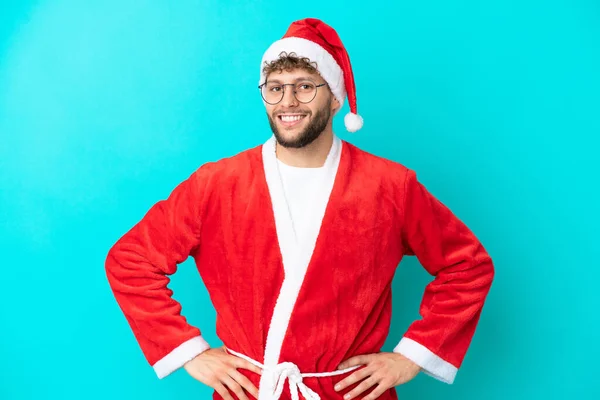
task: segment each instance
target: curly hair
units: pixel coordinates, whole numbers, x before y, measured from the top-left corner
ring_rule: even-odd
[[[263,68],[263,72],[266,78],[272,73],[276,71],[281,72],[284,70],[290,72],[295,69],[302,69],[310,73],[319,73],[317,63],[312,61],[308,58],[299,56],[292,52],[288,54],[288,53],[284,51],[279,54],[279,59],[269,62],[265,61],[265,65]]]

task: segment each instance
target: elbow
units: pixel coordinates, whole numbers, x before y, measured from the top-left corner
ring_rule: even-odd
[[[124,274],[127,269],[128,262],[128,258],[124,249],[124,237],[122,237],[109,248],[104,261],[104,271],[109,284],[114,288],[117,283],[117,281],[122,279]]]
[[[121,237],[109,248],[106,254],[104,265],[105,269],[107,272],[114,268],[115,263],[118,258],[119,249],[121,246],[121,242],[123,241],[123,237]]]
[[[493,283],[495,276],[495,267],[494,262],[491,257],[488,253],[484,251],[473,261],[474,269],[473,267],[474,273],[479,284],[478,286],[482,288],[487,295]]]
[[[491,285],[495,276],[495,265],[490,254],[484,248],[483,252],[483,256],[480,263],[483,270],[489,281],[490,285]]]
[[[444,282],[458,285],[466,289],[476,291],[485,297],[491,288],[495,275],[495,268],[494,263],[490,255],[484,249],[471,257],[464,259],[446,271]]]
[[[104,271],[109,284],[113,287],[113,280],[119,266],[118,257],[118,241],[109,249],[106,255],[104,262]]]
[[[495,266],[491,256],[489,253],[480,242],[478,242],[474,249],[475,250],[471,256],[470,265],[474,275],[476,275],[479,279],[484,285],[491,286],[494,279],[495,273]]]

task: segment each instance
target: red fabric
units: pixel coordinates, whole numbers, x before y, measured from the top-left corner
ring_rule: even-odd
[[[387,337],[391,318],[391,284],[397,266],[404,255],[415,255],[435,279],[427,286],[421,308],[422,318],[411,325],[405,334],[457,367],[461,366],[494,274],[491,259],[475,236],[458,218],[419,183],[414,172],[399,164],[367,153],[344,141],[340,164],[319,237],[283,343],[280,360],[294,362],[302,372],[334,371],[341,362],[354,355],[379,352]],[[277,239],[273,212],[263,168],[261,150],[257,147],[230,158],[202,166],[175,189],[169,198],[158,203],[110,249],[106,262],[107,276],[116,297],[149,363],[154,364],[180,344],[199,333],[197,328],[189,325],[180,313],[181,309],[167,288],[167,275],[175,272],[177,264],[192,254],[217,313],[216,332],[226,346],[262,363],[269,324],[283,278],[283,267]],[[349,389],[337,394],[332,387],[345,376],[327,378],[306,378],[305,383],[325,399],[340,399]],[[258,386],[259,376],[246,370],[239,370]],[[397,399],[395,389],[390,389],[379,399]],[[290,399],[287,387],[281,399]]]
[[[419,342],[437,355],[455,366],[460,367],[473,335],[494,276],[494,269],[490,256],[468,228],[444,205],[429,192],[417,179],[414,171],[407,171],[404,193],[405,191],[403,234],[404,251],[406,255],[416,255],[422,266],[432,275],[437,277],[426,287],[420,308],[420,313],[423,318],[412,323],[405,336]]]

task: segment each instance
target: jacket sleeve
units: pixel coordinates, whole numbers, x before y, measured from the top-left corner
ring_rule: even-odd
[[[404,187],[404,220],[402,234],[405,255],[415,255],[420,263],[434,278],[425,288],[419,312],[422,318],[413,322],[393,351],[402,354],[422,367],[423,372],[441,381],[452,384],[472,339],[487,295],[490,289],[494,275],[494,268],[490,256],[469,228],[419,182],[414,171],[408,169]]]
[[[172,298],[172,292],[167,286],[170,280],[167,276],[175,273],[179,264],[186,260],[190,254],[199,244],[199,236],[201,224],[200,211],[204,195],[204,179],[201,167],[174,189],[166,199],[160,201],[151,207],[144,217],[119,239],[109,250],[105,263],[105,269],[110,287],[146,359],[153,367],[159,378],[163,378],[182,366],[188,361],[209,348],[208,344],[202,337],[199,329],[189,324],[181,314],[181,305]]]

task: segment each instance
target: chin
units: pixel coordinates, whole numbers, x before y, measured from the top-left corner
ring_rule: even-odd
[[[287,129],[285,127],[279,126],[278,131],[281,137],[283,137],[287,139],[294,139],[298,138],[302,136],[305,130],[301,128]]]
[[[282,130],[279,130],[277,135],[278,139],[281,144],[286,144],[284,143],[290,144],[294,143],[299,142],[302,137],[303,137],[302,132],[303,131],[290,132]]]

